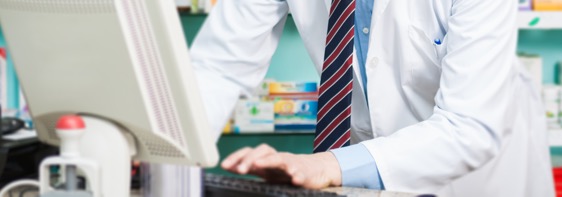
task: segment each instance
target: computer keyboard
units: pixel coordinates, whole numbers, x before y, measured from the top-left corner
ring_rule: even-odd
[[[244,179],[211,174],[206,174],[204,178],[205,193],[205,197],[306,197],[310,196],[327,197],[346,197],[343,195],[338,195],[337,193],[306,189],[288,185],[272,184],[257,180]]]

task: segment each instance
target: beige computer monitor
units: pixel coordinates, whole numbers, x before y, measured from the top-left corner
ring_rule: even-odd
[[[195,77],[188,54],[188,50],[174,3],[168,0],[76,0],[69,1],[51,0],[18,1],[10,0],[0,0],[0,23],[3,28],[28,105],[38,132],[39,140],[55,145],[60,142],[54,131],[56,121],[62,114],[75,113],[96,116],[114,122],[129,131],[135,138],[138,153],[136,159],[154,162],[196,165],[207,167],[216,165],[218,158],[216,146],[199,93]]]

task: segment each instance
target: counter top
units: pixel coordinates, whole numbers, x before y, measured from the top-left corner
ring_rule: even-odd
[[[356,188],[349,188],[335,187],[337,188],[332,188],[324,189],[324,191],[337,192],[337,193],[342,195],[346,195],[350,197],[414,197],[417,195],[411,194],[394,192],[384,191],[379,191],[366,189]],[[131,193],[131,197],[142,197],[142,196],[139,190],[132,190]],[[24,197],[28,197],[37,196],[37,192],[28,192],[28,193],[24,195]],[[19,193],[19,189],[14,192],[17,196]],[[5,197],[9,197],[7,194]]]
[[[341,195],[345,195],[351,197],[414,197],[418,195],[405,193],[386,191],[382,191],[374,190],[359,188],[339,187],[336,187],[334,188],[329,188],[322,190],[324,191],[335,192]]]
[[[414,194],[395,192],[374,190],[359,188],[337,187],[333,187],[335,188],[331,188],[323,189],[323,191],[335,192],[341,195],[345,195],[351,197],[414,197],[418,196]],[[139,190],[133,190],[131,193],[131,197],[142,197]]]

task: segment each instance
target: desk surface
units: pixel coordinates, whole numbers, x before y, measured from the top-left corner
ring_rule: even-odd
[[[326,191],[335,192],[342,195],[346,195],[352,197],[413,197],[418,196],[414,194],[402,193],[398,192],[382,191],[373,190],[358,188],[337,187],[335,188],[328,188],[323,190]]]
[[[414,197],[417,195],[411,194],[394,192],[384,191],[380,191],[364,189],[356,188],[346,188],[338,187],[336,188],[329,188],[324,190],[326,191],[337,192],[338,194],[347,195],[351,197]],[[131,192],[131,197],[142,197],[139,190],[134,190],[132,191]],[[38,193],[34,192],[30,192],[23,196],[26,197],[36,197]],[[19,196],[19,190],[17,190],[13,193]],[[10,197],[7,195],[3,197]]]
[[[328,188],[323,190],[326,191],[335,192],[342,195],[346,195],[350,197],[414,197],[418,196],[414,194],[402,193],[398,192],[382,191],[373,190],[358,188],[350,188],[337,187],[333,188]],[[139,190],[135,190],[131,192],[131,197],[142,197]]]

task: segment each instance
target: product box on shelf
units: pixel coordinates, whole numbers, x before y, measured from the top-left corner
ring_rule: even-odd
[[[532,0],[533,8],[536,11],[562,11],[562,0]]]
[[[274,132],[274,105],[272,101],[262,100],[255,98],[250,99],[240,99],[235,108],[234,116],[234,120],[233,133],[270,133]]]
[[[313,82],[273,82],[269,83],[269,92],[270,96],[296,96],[301,95],[312,94],[316,93],[318,89],[317,87],[317,83]]]
[[[316,125],[317,112],[318,104],[317,100],[312,100],[292,99],[285,98],[281,99],[274,100],[275,124],[275,129],[280,131],[285,130],[314,130]]]
[[[269,99],[274,101],[275,123],[275,127],[276,131],[307,131],[314,130],[316,125],[316,117],[318,104],[317,100],[318,96],[318,86],[316,82],[273,82],[269,84]]]

